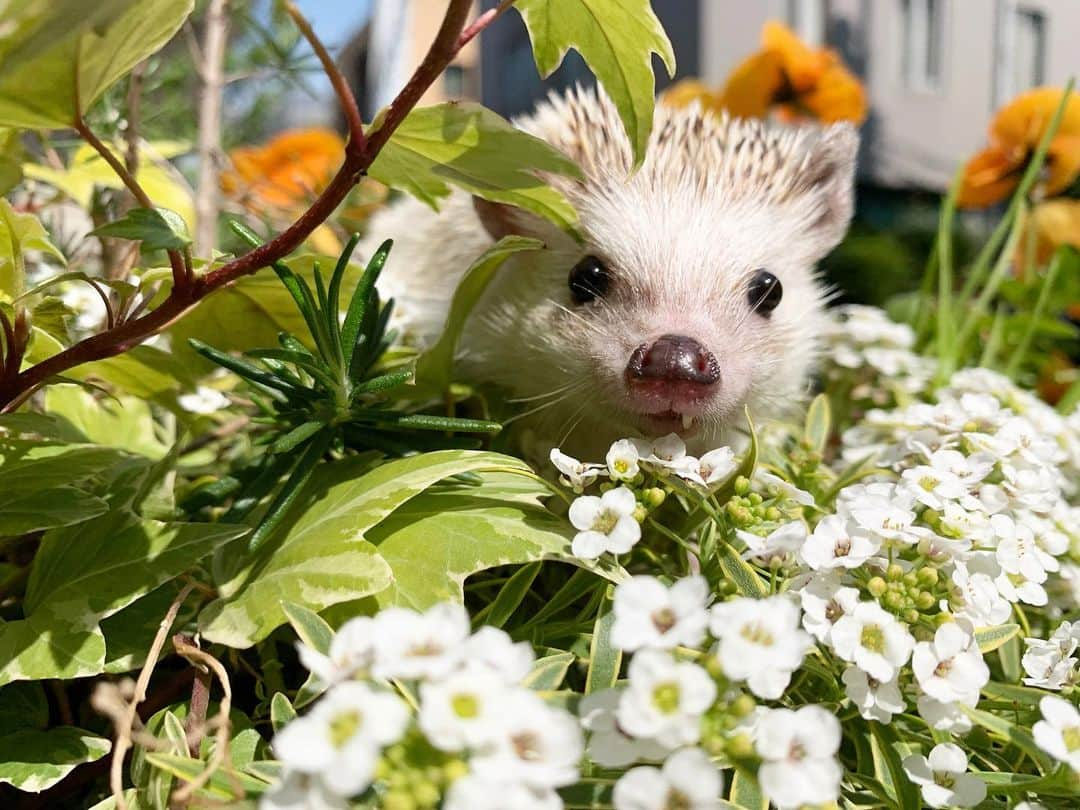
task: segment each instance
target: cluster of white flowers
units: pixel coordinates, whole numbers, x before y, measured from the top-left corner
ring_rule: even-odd
[[[1080,647],[1080,623],[1062,622],[1048,639],[1030,638],[1025,639],[1026,649],[1022,659],[1022,664],[1027,676],[1023,680],[1028,685],[1051,690],[1059,691],[1069,687],[1080,685],[1080,663],[1077,658]]]
[[[837,308],[823,335],[827,360],[833,365],[825,371],[830,378],[848,380],[854,378],[853,399],[883,405],[893,399],[892,390],[898,390],[908,394],[916,394],[925,390],[936,369],[933,361],[912,351],[916,336],[910,326],[892,321],[882,310],[869,306],[849,305]]]
[[[560,473],[560,481],[579,495],[570,507],[569,520],[578,531],[571,548],[576,557],[592,560],[606,553],[626,554],[641,538],[640,522],[645,512],[632,485],[641,483],[645,472],[664,477],[673,475],[704,491],[709,491],[725,481],[738,468],[734,453],[729,447],[717,448],[699,457],[689,455],[682,439],[675,433],[652,441],[637,439],[621,439],[613,443],[607,452],[605,463],[582,462],[555,448],[550,451],[550,461]],[[600,479],[611,481],[601,495],[585,495],[581,493]]]
[[[550,810],[563,807],[555,789],[576,782],[584,740],[577,720],[564,710],[548,705],[538,694],[521,685],[534,663],[534,653],[528,643],[514,643],[505,632],[488,626],[470,634],[469,616],[462,606],[442,603],[423,613],[400,608],[385,609],[374,617],[353,618],[339,629],[326,655],[300,643],[300,658],[326,692],[311,711],[287,724],[273,739],[273,751],[284,767],[281,784],[263,798],[261,807],[278,809],[306,807],[313,796],[328,806],[337,806],[369,789],[376,779],[377,765],[386,748],[402,741],[411,727],[419,732],[430,746],[465,763],[448,788],[443,806],[447,810],[477,810],[503,808]],[[398,682],[419,701],[415,711],[390,685]]]
[[[641,766],[629,770],[615,786],[615,806],[621,810],[663,810],[670,807],[716,808],[722,786],[721,774],[700,745],[716,746],[715,730],[706,741],[707,717],[730,714],[741,684],[760,699],[780,699],[814,641],[801,627],[798,603],[786,595],[760,599],[738,598],[710,605],[710,591],[702,576],[689,576],[666,586],[654,577],[638,575],[616,587],[611,643],[632,655],[626,685],[589,695],[581,704],[583,725],[591,732],[587,752],[591,760],[606,767],[624,767],[640,760],[666,759],[660,768]],[[842,770],[836,758],[841,732],[837,718],[821,707],[807,705],[797,710],[757,708],[723,736],[747,735],[761,764],[757,774],[763,790],[778,808],[832,802],[838,797]]]

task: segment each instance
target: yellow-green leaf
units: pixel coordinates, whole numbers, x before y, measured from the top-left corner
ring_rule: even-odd
[[[0,126],[45,129],[71,126],[80,112],[88,109],[109,87],[140,62],[163,46],[176,32],[193,8],[193,0],[8,0],[0,6],[4,34],[0,41]]]
[[[575,163],[546,142],[519,130],[493,112],[473,103],[448,103],[413,110],[396,130],[369,170],[371,176],[390,186],[404,190],[435,208],[450,192],[450,184],[488,200],[520,207],[543,217],[571,231],[577,220],[576,212],[561,194],[542,181],[535,173],[539,171],[578,177],[582,174]]]
[[[1018,624],[1006,624],[997,626],[980,628],[975,631],[975,640],[981,653],[985,654],[999,648],[1019,633],[1020,628]]]
[[[560,65],[570,47],[580,53],[618,109],[638,164],[642,162],[653,123],[655,86],[652,59],[653,52],[662,58],[669,75],[673,75],[676,67],[674,51],[648,0],[519,0],[515,7],[521,12],[530,35],[535,61],[541,74],[546,78]]]
[[[25,268],[24,253],[29,250],[35,250],[50,254],[62,263],[66,262],[65,257],[49,239],[44,227],[34,215],[16,212],[7,200],[0,198],[0,300],[12,300],[22,293],[25,283]]]

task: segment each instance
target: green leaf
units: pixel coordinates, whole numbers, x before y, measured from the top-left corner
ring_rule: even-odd
[[[735,584],[738,593],[742,596],[760,599],[769,596],[769,589],[751,565],[744,560],[730,544],[721,540],[717,545],[717,555],[720,566],[727,579]]]
[[[100,759],[111,751],[110,741],[75,727],[65,726],[46,730],[24,729],[0,737],[0,783],[7,783],[22,791],[36,793],[47,789],[60,781],[78,765]]]
[[[540,570],[542,563],[538,561],[521,567],[511,576],[501,588],[485,614],[483,623],[496,627],[502,628],[520,605],[528,593]]]
[[[919,792],[915,785],[910,779],[903,767],[902,760],[909,752],[900,741],[892,727],[873,721],[868,721],[872,736],[870,740],[876,777],[901,809],[921,807]]]
[[[161,621],[179,592],[181,586],[178,581],[165,584],[100,622],[100,628],[104,636],[106,651],[104,669],[106,673],[118,674],[138,669],[143,665],[154,638],[159,630]],[[193,618],[196,606],[201,600],[196,592],[192,592],[180,609],[174,627],[178,629]]]
[[[611,641],[611,633],[615,618],[612,603],[614,589],[609,586],[595,621],[590,646],[590,657],[584,692],[588,694],[613,687],[618,679],[622,658],[622,650],[614,646]]]
[[[764,796],[756,780],[752,776],[740,770],[736,770],[732,778],[730,792],[728,797],[729,801],[737,806],[746,810],[768,810],[769,802]]]
[[[824,452],[831,432],[832,417],[830,401],[827,395],[823,393],[815,397],[808,408],[805,421],[805,442],[818,453]]]
[[[543,657],[536,660],[530,672],[523,681],[521,685],[536,691],[553,691],[559,688],[575,658],[574,653],[564,652]]]
[[[522,15],[529,32],[537,67],[543,77],[550,76],[561,63],[570,48],[578,50],[616,106],[628,136],[637,166],[642,163],[653,123],[655,87],[652,59],[653,52],[661,57],[670,76],[675,74],[676,62],[672,46],[647,0],[519,0],[516,7]]]
[[[439,393],[446,392],[453,379],[453,368],[457,344],[468,316],[497,271],[508,258],[518,252],[542,249],[543,243],[538,240],[508,235],[487,250],[473,263],[456,288],[444,328],[438,340],[420,355],[417,361],[415,376],[418,384],[425,387],[429,386]]]
[[[534,172],[545,172],[579,178],[582,172],[571,160],[546,142],[517,129],[498,115],[474,103],[455,102],[412,110],[381,151],[368,172],[371,176],[390,186],[404,190],[433,207],[450,194],[450,184],[490,201],[517,206],[547,219],[567,230],[572,230],[577,220],[576,212],[562,195],[542,181]]]
[[[484,482],[479,485],[444,482],[405,504],[367,534],[393,571],[393,585],[378,595],[380,605],[397,605],[423,609],[443,600],[463,601],[463,581],[471,574],[493,567],[549,559],[576,562],[568,550],[573,531],[566,521],[545,510],[523,504],[518,500],[504,500],[495,493],[488,497]],[[614,572],[605,572],[605,576],[615,577]]]
[[[71,527],[50,531],[44,537],[35,558],[23,605],[26,618],[0,625],[0,684],[12,681],[86,676],[102,672],[106,661],[105,639],[98,623],[183,572],[218,547],[244,534],[247,528],[220,524],[190,524],[140,520],[118,504],[131,495],[129,488],[140,482],[112,483],[113,510],[93,520]]]
[[[283,602],[282,607],[289,622],[297,633],[301,641],[319,653],[328,654],[334,631],[319,615],[301,605],[290,602]]]
[[[95,236],[119,238],[142,242],[143,250],[182,250],[193,242],[183,218],[175,212],[166,208],[133,208],[120,219],[104,224],[90,233]]]
[[[43,729],[49,725],[49,709],[47,700],[41,684],[30,682],[18,682],[7,685],[0,690],[0,729],[26,728]]]
[[[1029,731],[1005,718],[977,709],[970,708],[961,704],[960,707],[975,723],[1001,739],[1015,746],[1025,753],[1038,764],[1041,770],[1046,771],[1050,770],[1052,766],[1048,757],[1036,744],[1034,739]]]
[[[33,214],[16,212],[6,199],[0,198],[0,301],[15,299],[22,293],[25,285],[25,272],[24,253],[29,250],[37,250],[48,254],[59,260],[61,264],[67,263],[65,257],[55,245],[50,241],[43,225]],[[0,87],[4,79],[0,77]]]
[[[106,89],[170,39],[193,9],[193,0],[98,0],[89,4],[81,0],[15,0],[4,9],[5,35],[0,48],[0,125],[31,129],[51,129],[71,126],[80,112],[88,110]]]
[[[277,691],[271,699],[270,708],[271,725],[275,733],[279,732],[283,727],[296,718],[297,713],[293,706],[285,695]]]
[[[985,654],[997,649],[1019,633],[1021,627],[1017,624],[1006,624],[997,626],[978,628],[975,632],[975,640],[981,653]]]
[[[149,402],[139,397],[123,396],[108,399],[98,397],[76,385],[59,384],[47,387],[45,394],[45,407],[50,414],[64,419],[92,442],[105,447],[113,447],[156,460],[162,459],[168,454],[172,441],[172,436],[159,436],[162,430],[153,415]]]
[[[990,681],[982,689],[982,694],[988,698],[1012,702],[1032,707],[1037,707],[1042,698],[1048,695],[1046,691],[1019,685]]]
[[[231,768],[222,768],[214,772],[205,789],[207,793],[216,798],[235,800],[235,788],[258,795],[266,791],[270,785],[263,781]],[[201,760],[183,756],[158,753],[148,753],[145,760],[154,767],[165,771],[185,782],[195,781],[207,768],[207,764]]]

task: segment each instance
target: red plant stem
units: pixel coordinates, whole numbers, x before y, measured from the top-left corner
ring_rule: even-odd
[[[513,6],[516,0],[503,0],[498,6],[483,13],[471,24],[462,32],[458,39],[457,46],[459,50],[467,44],[479,34],[483,29],[487,27],[496,19]]]
[[[207,295],[288,255],[330,216],[372,164],[389,138],[459,51],[472,0],[450,0],[439,30],[428,52],[407,83],[390,105],[378,127],[366,135],[353,127],[361,119],[349,112],[356,107],[355,97],[332,61],[323,63],[346,114],[351,129],[344,162],[328,185],[305,213],[273,239],[189,284],[176,285],[163,303],[151,312],[87,338],[25,370],[12,381],[0,384],[0,413],[12,412],[36,389],[53,376],[79,365],[117,355],[170,325]],[[133,192],[138,185],[102,144],[100,152]],[[326,51],[308,26],[301,29],[318,54]],[[75,128],[92,144],[97,140],[80,119]],[[470,39],[496,18],[496,14],[474,24]]]

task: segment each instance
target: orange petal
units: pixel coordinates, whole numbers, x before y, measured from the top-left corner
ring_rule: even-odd
[[[817,120],[823,123],[831,123],[841,121],[851,121],[859,125],[865,120],[867,112],[867,103],[864,88],[860,81],[841,64],[836,63],[825,71],[814,89],[800,98],[801,104],[814,114]]]
[[[751,56],[743,62],[730,74],[724,87],[720,94],[720,106],[734,116],[748,118],[762,118],[766,116],[778,91],[784,87],[785,83],[780,56],[770,51],[760,51]]]
[[[230,152],[234,170],[223,175],[222,186],[227,192],[248,198],[263,205],[284,208],[293,207],[311,198],[324,187],[344,156],[344,142],[336,132],[323,129],[290,130],[279,135],[262,147],[243,147]]]
[[[1029,152],[1037,145],[1061,101],[1063,90],[1059,88],[1043,87],[1021,94],[997,112],[990,128],[991,140],[1006,149],[1012,148]],[[1080,98],[1073,92],[1068,102],[1057,135],[1080,135]]]
[[[1015,189],[1019,182],[1019,173],[1020,167],[1009,154],[996,147],[990,147],[978,153],[966,164],[956,205],[962,208],[983,208],[997,203],[1008,197]]]
[[[1060,198],[1041,203],[1035,206],[1030,216],[1029,227],[1034,229],[1036,242],[1035,255],[1037,263],[1041,265],[1048,262],[1057,248],[1063,245],[1070,245],[1080,250],[1080,200]]]
[[[762,31],[762,46],[765,51],[773,53],[779,57],[784,70],[793,89],[798,93],[804,92],[812,88],[836,57],[828,51],[812,49],[805,43],[788,27],[774,20],[765,22]]]
[[[1052,139],[1048,149],[1047,164],[1047,176],[1045,188],[1045,194],[1052,197],[1070,187],[1080,174],[1080,134],[1059,134]]]

